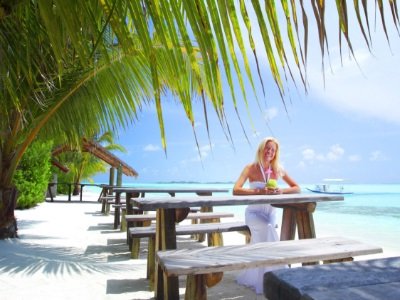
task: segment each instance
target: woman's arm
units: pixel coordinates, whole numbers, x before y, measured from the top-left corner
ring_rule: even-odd
[[[289,187],[280,189],[278,193],[283,194],[300,193],[301,191],[300,186],[289,176],[285,173],[283,177],[282,175],[282,179],[287,183]]]
[[[245,188],[243,187],[246,182],[249,178],[251,169],[251,165],[247,165],[243,170],[241,174],[235,183],[233,189],[233,195],[249,195],[266,194],[266,189],[253,189]]]

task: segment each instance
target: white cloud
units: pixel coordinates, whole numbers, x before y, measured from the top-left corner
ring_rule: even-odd
[[[312,82],[310,96],[340,112],[345,112],[357,117],[379,119],[391,123],[400,124],[400,110],[397,86],[400,81],[400,72],[396,71],[400,63],[400,55],[391,55],[387,49],[385,53],[381,52],[379,57],[369,53],[364,50],[356,53],[358,67],[354,60],[344,59],[343,66],[338,63],[333,63],[332,72],[328,71],[326,73],[325,87],[321,84],[315,82],[321,82],[321,78],[320,65],[314,71],[310,70],[310,77],[309,81]]]
[[[269,122],[275,118],[276,116],[277,118],[278,113],[278,109],[275,107],[270,107],[272,108],[265,109],[263,115],[264,115],[264,119]]]
[[[318,41],[318,30],[314,19],[310,18],[307,68],[308,98],[314,98],[335,110],[348,113],[353,117],[377,119],[396,124],[400,124],[400,109],[397,85],[400,80],[400,73],[398,69],[400,62],[400,41],[394,26],[388,26],[388,33],[390,40],[390,47],[387,42],[385,34],[380,25],[372,32],[372,47],[370,52],[360,31],[354,31],[350,37],[354,51],[355,60],[349,50],[347,44],[342,37],[342,46],[337,38],[338,22],[338,16],[334,12],[326,22],[326,28],[329,39],[329,55],[325,51],[324,64],[325,71],[324,76],[321,70],[322,64],[320,45]],[[260,31],[256,27],[252,33],[258,53],[264,53],[264,43]],[[354,9],[348,9],[350,28],[358,28]],[[262,69],[269,70],[269,64],[265,56],[259,55],[259,63]],[[327,1],[327,11],[335,11],[335,1]],[[305,3],[305,9],[309,17],[313,15],[312,5]],[[282,31],[285,27],[285,16],[279,8],[278,10],[281,19]],[[251,19],[257,17],[248,4],[248,12]],[[370,11],[375,11],[376,7],[371,0],[368,5]],[[250,57],[252,50],[249,43],[245,43]],[[242,21],[240,25],[243,32],[247,32],[245,26]],[[285,47],[290,47],[289,40],[284,38]],[[271,116],[267,111],[265,118],[269,121]],[[293,55],[288,55],[289,62],[293,62]],[[297,82],[302,83],[294,71]],[[389,11],[387,4],[384,10]],[[342,58],[340,52],[340,47],[342,52]]]
[[[326,154],[322,153],[318,153],[313,149],[308,147],[303,150],[302,153],[302,157],[304,161],[312,162],[317,161],[323,162],[330,161],[335,161],[340,160],[343,156],[345,151],[344,150],[339,144],[336,144],[331,146],[329,150]]]
[[[206,145],[199,148],[199,149],[201,156],[202,159],[206,158],[209,154],[211,152],[212,148],[214,145]],[[196,151],[198,151],[197,148]]]
[[[333,161],[339,160],[343,156],[344,152],[344,150],[340,145],[336,144],[336,145],[331,146],[330,150],[327,154],[327,156],[326,156],[328,160]]]
[[[348,156],[348,160],[351,162],[356,162],[361,161],[361,157],[359,155],[356,154]]]
[[[316,156],[315,151],[313,149],[309,148],[306,149],[302,151],[303,159],[306,160],[313,160]]]
[[[375,151],[374,151],[370,153],[370,157],[369,160],[372,161],[382,161],[387,160],[387,158],[381,151],[377,150]]]
[[[210,145],[212,146],[208,145],[202,146],[198,148],[194,148],[194,150],[196,154],[194,157],[189,158],[180,160],[181,167],[182,166],[190,165],[191,164],[189,163],[205,161],[203,160],[208,157],[208,156],[211,151],[212,147],[214,147],[214,144]]]
[[[303,169],[307,166],[306,165],[304,161],[300,161],[298,164],[298,167],[302,169]]]
[[[151,152],[160,151],[161,149],[162,148],[157,145],[149,144],[147,145],[142,149],[147,152]]]

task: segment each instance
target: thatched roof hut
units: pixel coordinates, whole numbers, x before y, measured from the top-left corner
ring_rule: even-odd
[[[101,145],[93,141],[90,141],[86,139],[82,139],[82,151],[90,153],[95,156],[102,160],[111,166],[117,169],[120,165],[122,168],[122,173],[127,176],[132,176],[137,177],[139,173],[125,162],[120,159]],[[64,172],[68,172],[68,168],[64,166],[54,158],[61,153],[68,151],[75,151],[70,146],[66,145],[62,145],[55,148],[52,152],[52,164],[57,167]]]

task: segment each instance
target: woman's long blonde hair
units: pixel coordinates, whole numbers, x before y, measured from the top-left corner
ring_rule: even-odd
[[[255,163],[257,163],[264,167],[264,150],[267,143],[271,141],[276,144],[276,150],[274,158],[271,162],[271,165],[272,169],[277,176],[280,176],[280,168],[279,159],[280,149],[278,140],[272,137],[267,137],[262,140],[258,147],[256,154]]]

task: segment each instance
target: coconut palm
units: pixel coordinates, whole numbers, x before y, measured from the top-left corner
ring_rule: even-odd
[[[229,135],[229,129],[224,116],[224,99],[229,96],[235,105],[240,98],[247,104],[244,77],[254,86],[254,77],[261,81],[264,76],[260,71],[255,77],[251,72],[249,58],[259,61],[257,56],[266,54],[272,76],[284,100],[284,85],[286,78],[300,78],[305,87],[305,63],[307,58],[308,32],[310,16],[316,21],[321,52],[323,56],[328,47],[325,26],[325,1],[310,0],[311,12],[305,9],[303,1],[217,0],[104,0],[100,1],[56,0],[0,0],[0,158],[0,237],[16,236],[16,223],[14,215],[15,188],[11,185],[11,179],[25,150],[39,134],[44,138],[65,135],[71,143],[78,144],[81,137],[129,125],[137,116],[144,101],[154,102],[157,111],[163,148],[166,148],[162,110],[162,95],[167,89],[175,94],[193,127],[194,121],[191,100],[199,95],[207,109],[209,102]],[[364,40],[370,45],[367,1],[352,1]],[[350,50],[352,49],[348,32],[348,8],[345,0],[336,2],[340,36],[344,38]],[[398,23],[397,1],[387,0],[387,4],[396,28]],[[264,49],[255,49],[253,33],[254,28],[261,32]],[[384,1],[377,0],[377,6],[386,33]],[[231,93],[223,97],[222,82],[227,82]],[[235,95],[235,82],[239,83],[242,95]],[[288,44],[284,44],[283,29],[285,27]],[[251,49],[250,55],[245,51],[248,43]],[[255,18],[249,18],[249,12],[254,13]],[[210,113],[205,109],[205,117]]]

